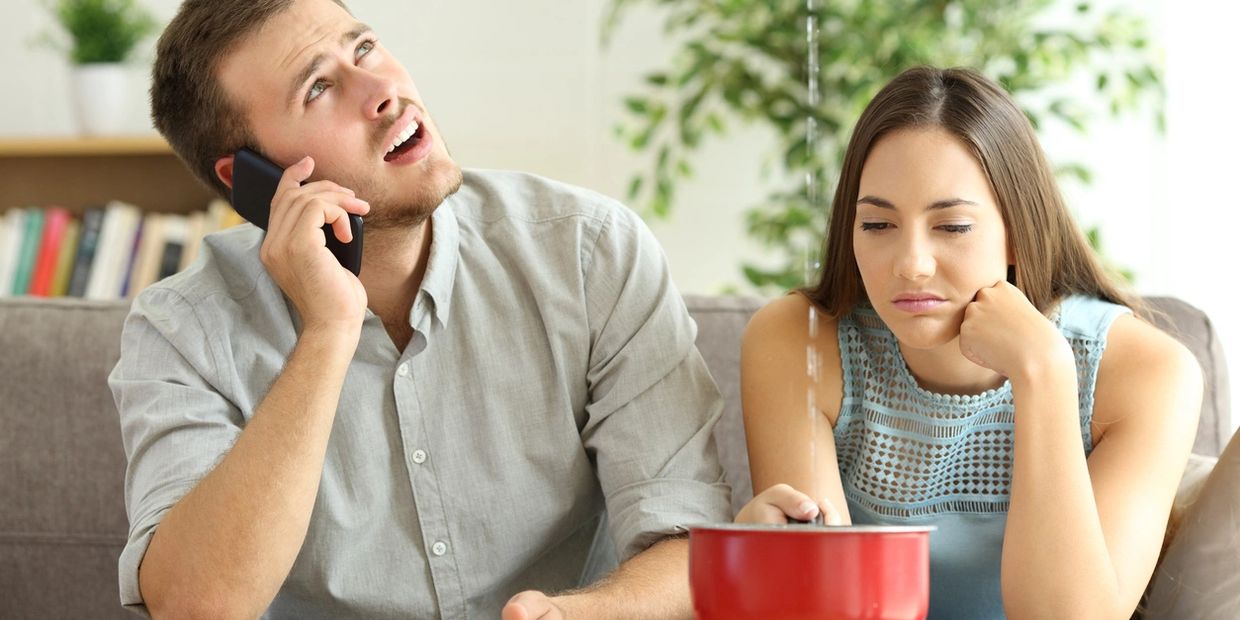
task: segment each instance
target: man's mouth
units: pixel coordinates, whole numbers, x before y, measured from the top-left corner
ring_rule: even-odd
[[[421,124],[416,119],[410,121],[409,125],[398,134],[393,144],[389,146],[389,150],[384,157],[384,161],[391,162],[411,150],[421,141],[425,134],[425,131]]]

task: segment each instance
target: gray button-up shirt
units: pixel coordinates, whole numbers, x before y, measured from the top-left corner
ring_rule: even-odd
[[[378,317],[368,313],[341,395],[307,537],[288,578],[267,612],[269,617],[495,617],[506,599],[522,589],[560,590],[585,584],[603,571],[691,523],[729,519],[729,498],[710,433],[722,401],[694,344],[696,329],[670,279],[662,252],[639,218],[616,202],[591,192],[526,174],[467,171],[463,188],[437,209],[432,218],[432,244],[427,272],[408,319],[416,333],[404,351],[397,350]],[[136,572],[151,538],[166,512],[225,456],[276,379],[297,341],[298,317],[257,257],[263,232],[246,224],[208,237],[194,266],[142,292],[125,324],[120,361],[110,377],[129,461],[126,484],[130,539],[119,561],[121,602],[142,610]]]

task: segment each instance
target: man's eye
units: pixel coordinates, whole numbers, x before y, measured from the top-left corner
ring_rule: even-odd
[[[325,81],[320,79],[314,82],[308,91],[306,101],[308,103],[314,100],[326,90],[327,84]]]
[[[365,40],[357,46],[355,53],[355,59],[359,59],[366,55],[373,50],[376,44],[375,40]]]
[[[886,230],[889,225],[888,223],[872,222],[863,222],[860,227],[862,231],[877,231]]]

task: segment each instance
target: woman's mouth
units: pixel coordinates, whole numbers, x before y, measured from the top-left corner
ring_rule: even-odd
[[[893,300],[892,304],[899,310],[913,314],[919,314],[931,311],[947,301],[943,299],[932,295],[911,295],[909,296],[900,296]]]

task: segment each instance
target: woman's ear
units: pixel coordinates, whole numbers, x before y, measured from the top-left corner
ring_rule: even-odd
[[[227,155],[216,160],[214,168],[217,176],[227,187],[232,188],[233,169],[234,159],[234,155]]]

